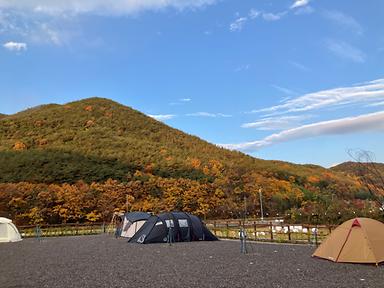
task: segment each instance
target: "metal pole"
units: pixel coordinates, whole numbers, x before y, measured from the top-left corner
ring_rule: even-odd
[[[262,222],[264,217],[263,211],[262,196],[262,190],[260,187],[259,191],[260,205],[261,217]]]
[[[243,225],[240,229],[239,235],[241,247],[240,249],[241,253],[246,254],[247,254],[246,239],[247,235],[246,230],[246,219],[247,207],[246,198],[244,195],[244,214]]]
[[[171,223],[170,221],[170,225],[168,231],[168,235],[167,239],[168,237],[167,241],[168,239],[169,246],[171,246],[173,241],[173,233]]]
[[[240,228],[239,235],[241,247],[240,245],[240,252],[243,254],[247,254],[246,239],[247,235],[245,230],[244,228]]]
[[[245,223],[246,219],[247,209],[246,197],[244,195],[244,229],[245,227]]]

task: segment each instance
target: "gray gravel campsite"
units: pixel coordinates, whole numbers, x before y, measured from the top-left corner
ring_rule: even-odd
[[[241,254],[239,241],[224,240],[213,242],[199,242],[167,244],[128,244],[125,239],[115,239],[109,235],[45,238],[40,241],[36,239],[28,239],[15,243],[5,243],[0,245],[0,288],[21,287],[186,287],[384,287],[384,265],[377,267],[373,265],[339,264],[311,257],[315,246],[259,243],[248,243],[248,254]]]

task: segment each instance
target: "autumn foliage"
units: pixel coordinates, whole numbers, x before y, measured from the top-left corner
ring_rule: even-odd
[[[167,126],[137,111],[106,99],[94,98],[62,105],[48,105],[27,110],[14,115],[2,116],[0,122],[0,216],[8,216],[23,224],[92,222],[109,221],[112,213],[118,210],[136,210],[156,212],[172,210],[180,210],[194,213],[204,218],[231,218],[244,217],[244,198],[247,199],[247,211],[249,216],[260,216],[259,190],[262,189],[264,212],[269,216],[284,216],[291,221],[312,221],[312,215],[322,215],[322,221],[337,222],[350,215],[379,215],[379,207],[373,203],[370,195],[355,176],[338,171],[334,171],[313,165],[299,165],[278,161],[267,161],[250,157],[239,152],[226,150]]]

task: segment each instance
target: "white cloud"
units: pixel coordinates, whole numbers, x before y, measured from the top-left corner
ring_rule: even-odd
[[[72,36],[76,34],[79,29],[74,18],[65,16],[55,17],[37,15],[36,13],[28,13],[23,11],[5,10],[1,10],[0,6],[0,34],[13,37],[16,36],[25,42],[37,44],[49,44],[60,45],[68,43]]]
[[[337,88],[310,93],[304,95],[293,99],[291,99],[282,104],[258,110],[255,110],[251,112],[260,112],[276,114],[281,114],[293,112],[300,112],[332,107],[349,104],[361,104],[381,101],[384,100],[384,78],[348,87]]]
[[[276,21],[281,19],[286,13],[287,12],[283,12],[279,13],[262,13],[262,18],[266,21]]]
[[[196,9],[214,4],[217,0],[68,0],[64,1],[54,0],[0,0],[0,34],[14,36],[16,35],[28,43],[61,45],[74,43],[73,38],[77,37],[87,42],[89,41],[81,36],[81,26],[76,23],[79,18],[84,14],[110,17],[117,16],[135,15],[141,12],[150,11],[162,11],[166,9],[186,10],[187,9]]]
[[[364,63],[365,61],[366,56],[364,52],[363,52],[357,48],[343,41],[333,40],[327,40],[325,44],[327,49],[337,56],[357,63]]]
[[[326,18],[330,20],[340,26],[351,31],[352,32],[360,35],[363,34],[363,27],[354,18],[339,11],[325,11],[323,14]]]
[[[295,10],[294,14],[297,15],[307,15],[312,13],[316,10],[314,8],[308,5],[308,6],[301,7]]]
[[[26,43],[18,42],[13,42],[11,41],[4,44],[3,43],[3,47],[11,51],[18,51],[27,50],[27,45]]]
[[[251,9],[248,14],[250,19],[254,19],[258,17],[261,13],[261,12],[255,9]]]
[[[366,106],[370,107],[373,107],[384,106],[384,101],[380,102],[372,103]]]
[[[197,8],[216,3],[216,0],[68,0],[64,1],[42,0],[0,0],[0,9],[12,9],[29,13],[36,13],[50,15],[55,15],[72,14],[70,15],[83,14],[112,15],[127,15],[149,10],[158,10],[168,8],[174,8],[180,10],[190,8]]]
[[[242,17],[235,20],[235,21],[230,24],[230,31],[234,32],[236,31],[240,31],[244,28],[243,27],[247,21],[247,19],[246,17]]]
[[[244,124],[240,127],[245,128],[255,128],[258,130],[265,130],[263,131],[272,130],[280,130],[287,129],[300,125],[301,121],[307,119],[311,117],[310,115],[300,115],[296,116],[291,116],[273,117],[269,117],[261,119],[255,122],[247,123]]]
[[[176,117],[176,115],[172,114],[161,114],[157,115],[147,115],[150,117],[155,119],[159,121],[163,121],[172,119]]]
[[[225,114],[221,113],[217,113],[201,112],[195,112],[197,113],[192,113],[186,114],[186,116],[201,117],[209,117],[214,118],[219,117],[223,117],[227,118],[228,117],[232,117],[232,115]]]
[[[179,101],[184,102],[189,102],[193,99],[189,98],[182,98],[180,99],[179,100]]]
[[[309,0],[296,0],[290,7],[290,9],[299,8],[299,7],[303,7],[309,4]]]
[[[339,135],[356,133],[367,132],[384,132],[384,111],[380,112],[362,115],[355,117],[351,117],[334,120],[319,122],[301,126],[296,128],[285,130],[281,132],[273,134],[261,140],[237,144],[229,144],[219,145],[225,148],[236,150],[249,151],[255,151],[264,147],[279,143],[301,139],[327,135]]]

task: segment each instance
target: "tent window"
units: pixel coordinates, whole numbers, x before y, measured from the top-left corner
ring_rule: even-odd
[[[125,226],[124,225],[123,231],[127,231],[130,227],[132,224],[132,222],[128,221]]]
[[[8,232],[7,231],[7,225],[9,224],[0,224],[0,237],[7,237]]]
[[[162,225],[164,224],[160,221],[158,221],[155,225],[155,226]]]
[[[172,219],[168,220],[165,220],[167,228],[168,227],[169,228],[170,227],[174,227],[174,223]]]
[[[188,227],[188,223],[187,219],[180,219],[178,220],[179,226],[180,227]]]

